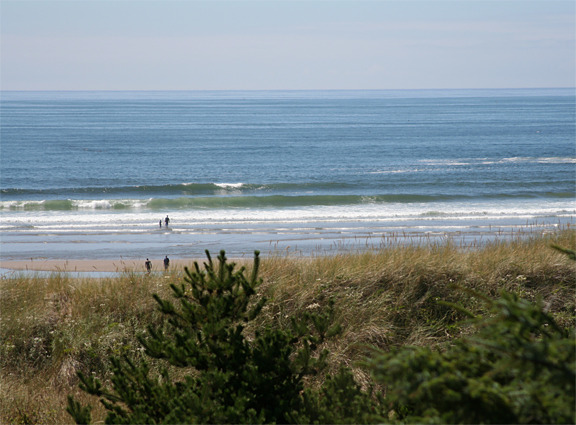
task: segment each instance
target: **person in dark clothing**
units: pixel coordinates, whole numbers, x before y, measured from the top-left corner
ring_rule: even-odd
[[[165,270],[167,270],[169,266],[170,261],[168,257],[166,256],[164,260],[164,266]]]
[[[169,220],[168,214],[165,219],[165,226],[168,227],[170,219]]]
[[[145,264],[146,269],[149,274],[151,271],[152,264],[150,260],[147,257]]]
[[[162,220],[160,220],[159,222],[159,226],[161,229],[162,225]]]

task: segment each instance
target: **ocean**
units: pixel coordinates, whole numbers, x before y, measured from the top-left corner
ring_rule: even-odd
[[[229,257],[251,257],[255,249],[265,254],[320,255],[377,248],[400,243],[455,243],[465,247],[533,232],[546,232],[575,223],[576,211],[575,89],[488,90],[267,91],[67,92],[2,92],[0,100],[0,260],[156,258],[202,258],[206,249],[215,252],[224,249]],[[169,227],[160,221],[169,216]]]

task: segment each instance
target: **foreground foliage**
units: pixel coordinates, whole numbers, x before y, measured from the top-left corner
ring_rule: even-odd
[[[406,347],[391,353],[383,353],[368,362],[377,381],[388,386],[389,392],[386,399],[397,423],[487,423],[530,424],[576,423],[576,336],[574,327],[562,329],[540,303],[536,304],[520,299],[516,295],[503,292],[499,300],[483,299],[491,308],[487,317],[474,317],[471,323],[478,329],[472,336],[457,340],[444,352],[432,350],[426,347]],[[565,254],[572,260],[576,260],[576,251],[553,245],[554,249]]]
[[[459,339],[445,351],[437,351],[424,347],[407,347],[392,353],[384,353],[369,361],[377,381],[386,385],[389,389],[386,399],[394,413],[398,423],[505,423],[512,424],[537,423],[541,424],[562,423],[575,423],[575,390],[576,374],[575,359],[576,347],[574,331],[561,330],[550,315],[546,314],[541,306],[532,304],[513,295],[504,293],[500,299],[490,302],[493,316],[473,319],[479,332],[470,337]]]
[[[166,360],[170,365],[190,370],[183,380],[173,381],[166,368],[157,376],[152,376],[146,363],[135,364],[128,356],[111,358],[113,368],[112,389],[105,389],[97,378],[80,374],[82,389],[99,397],[108,411],[106,423],[304,423],[371,422],[377,419],[378,405],[370,395],[360,390],[349,370],[343,369],[335,376],[326,380],[321,389],[304,388],[304,376],[318,373],[326,364],[327,350],[317,350],[324,339],[338,332],[339,326],[333,324],[333,313],[331,309],[322,314],[309,314],[293,318],[290,331],[267,327],[247,336],[246,324],[258,316],[266,300],[251,301],[261,280],[257,278],[259,259],[257,252],[252,274],[248,280],[244,275],[244,268],[234,272],[235,263],[228,264],[222,251],[215,266],[209,254],[203,270],[195,262],[195,271],[186,270],[185,284],[171,286],[178,305],[154,295],[162,312],[168,319],[164,328],[148,328],[148,335],[139,339],[150,357]],[[70,398],[68,409],[78,423],[89,423],[91,411]]]
[[[576,342],[573,329],[561,328],[541,304],[531,303],[505,291],[497,300],[483,299],[489,305],[488,314],[477,317],[455,305],[449,305],[471,317],[468,325],[476,329],[442,348],[406,347],[388,352],[377,352],[364,363],[383,392],[377,394],[361,390],[349,369],[343,368],[333,377],[328,376],[320,387],[305,386],[305,376],[322,372],[329,352],[318,348],[325,339],[338,333],[332,303],[326,312],[292,317],[290,330],[266,327],[249,334],[247,324],[259,316],[266,299],[252,300],[261,281],[257,276],[259,260],[257,253],[251,279],[244,277],[244,267],[235,272],[221,251],[217,268],[209,256],[204,270],[186,271],[186,284],[171,286],[178,305],[154,296],[167,321],[163,329],[150,327],[147,336],[139,338],[149,357],[166,360],[170,365],[187,370],[184,380],[173,380],[165,368],[158,376],[152,376],[146,363],[136,363],[127,356],[111,358],[114,372],[111,389],[104,388],[99,380],[80,374],[82,389],[100,398],[108,412],[106,423],[471,423],[575,423]],[[78,423],[90,423],[90,409],[69,398],[68,411]]]
[[[326,368],[303,378],[304,389],[318,389],[327,379],[327,374],[337,376],[341,365],[347,365],[363,389],[381,385],[388,402],[381,405],[387,414],[383,421],[409,421],[409,411],[400,404],[391,405],[392,383],[376,381],[364,359],[377,356],[368,347],[391,353],[406,346],[427,347],[434,353],[447,353],[465,337],[471,337],[481,329],[465,321],[467,317],[463,309],[454,309],[456,303],[482,321],[498,314],[479,294],[496,301],[504,291],[543,309],[565,333],[574,328],[576,307],[576,262],[570,260],[576,246],[576,231],[569,228],[543,235],[484,245],[475,249],[462,249],[454,245],[391,246],[375,251],[303,258],[270,255],[261,261],[259,275],[264,279],[252,300],[266,297],[267,301],[258,316],[245,324],[244,335],[252,342],[255,332],[270,327],[293,331],[290,318],[303,317],[310,312],[326,314],[333,300],[333,309],[343,331],[319,344],[316,353],[329,349]],[[154,378],[166,367],[173,382],[184,381],[194,368],[171,366],[167,361],[147,356],[138,338],[148,327],[161,328],[166,319],[151,294],[173,300],[170,282],[183,282],[183,269],[175,268],[168,272],[149,275],[128,270],[114,277],[99,279],[76,277],[57,272],[47,276],[15,273],[0,280],[0,422],[14,424],[75,423],[66,410],[68,394],[84,405],[91,405],[92,422],[103,424],[108,413],[98,398],[79,389],[77,372],[99,377],[110,391],[113,374],[111,356],[122,358],[125,354],[137,366],[145,359]],[[250,275],[251,261],[238,259],[239,266],[245,264]],[[540,378],[533,378],[536,389]],[[564,248],[551,250],[551,245]]]

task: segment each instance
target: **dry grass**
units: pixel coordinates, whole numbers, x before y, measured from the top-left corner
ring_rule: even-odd
[[[370,346],[385,350],[405,344],[434,345],[448,341],[466,331],[459,323],[462,315],[440,301],[458,303],[475,313],[482,313],[483,304],[471,291],[478,291],[494,297],[502,290],[514,292],[530,300],[540,299],[565,327],[574,326],[576,302],[575,292],[576,265],[550,247],[551,242],[572,249],[576,248],[576,231],[565,229],[554,234],[528,239],[490,244],[476,250],[462,250],[451,245],[400,246],[369,252],[310,258],[271,257],[262,259],[260,274],[264,281],[260,291],[269,299],[259,323],[286,327],[290,316],[325,307],[330,299],[334,300],[337,316],[343,327],[342,334],[326,344],[331,352],[332,370],[340,364],[352,365],[359,380],[366,383],[370,376],[356,365]],[[78,392],[76,372],[81,371],[106,377],[109,371],[106,359],[111,354],[127,353],[136,357],[143,356],[136,337],[147,325],[161,322],[151,295],[158,292],[164,299],[169,297],[169,282],[181,282],[181,273],[174,272],[172,276],[129,274],[107,279],[79,279],[56,273],[48,277],[13,277],[0,280],[0,363],[0,423],[72,423],[65,411],[66,396],[71,393],[84,400],[89,396]],[[105,412],[93,401],[96,408],[93,417],[102,421]]]

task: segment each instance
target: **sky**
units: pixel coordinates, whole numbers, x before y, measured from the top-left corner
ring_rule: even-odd
[[[0,0],[0,90],[327,90],[576,87],[576,2],[572,0],[237,0],[68,0]]]

